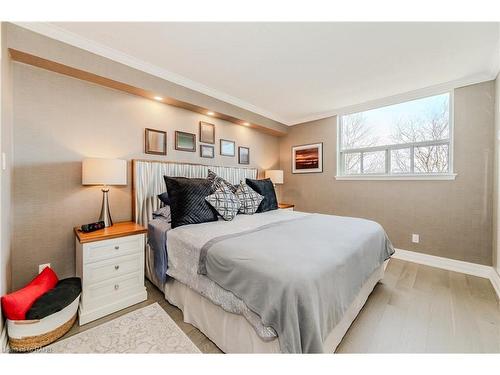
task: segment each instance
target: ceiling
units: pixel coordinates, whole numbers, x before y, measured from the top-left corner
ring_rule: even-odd
[[[500,66],[500,29],[498,23],[111,23],[93,23],[44,23],[30,28],[43,30],[45,34],[146,71],[289,125],[329,116],[339,109],[358,104],[450,82],[477,82],[495,78]]]

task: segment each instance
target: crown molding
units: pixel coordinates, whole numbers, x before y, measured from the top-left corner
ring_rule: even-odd
[[[256,106],[243,100],[207,86],[142,60],[73,33],[59,27],[48,22],[13,22],[15,25],[45,36],[87,51],[139,70],[174,83],[217,99],[289,126],[294,122],[289,121],[274,113]]]

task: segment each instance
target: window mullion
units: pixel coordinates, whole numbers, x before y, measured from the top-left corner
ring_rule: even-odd
[[[364,152],[361,152],[360,155],[360,174],[361,174],[365,173],[363,171],[364,165],[363,167]]]

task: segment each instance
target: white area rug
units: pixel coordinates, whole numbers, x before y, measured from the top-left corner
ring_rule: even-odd
[[[201,353],[198,349],[161,307],[157,303],[141,308],[108,322],[55,343],[43,349],[44,353]]]

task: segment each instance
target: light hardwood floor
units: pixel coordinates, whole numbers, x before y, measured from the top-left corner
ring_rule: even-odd
[[[484,352],[493,353],[500,353],[500,310],[496,295],[489,280],[394,259],[393,259],[389,263],[384,278],[376,287],[337,349],[337,353],[447,353],[451,352],[468,353]],[[147,281],[148,300],[83,326],[75,325],[64,338],[96,326],[133,310],[153,303],[157,301],[203,353],[218,353],[222,352],[206,336],[193,326],[183,322],[181,311],[167,302],[161,292]]]

